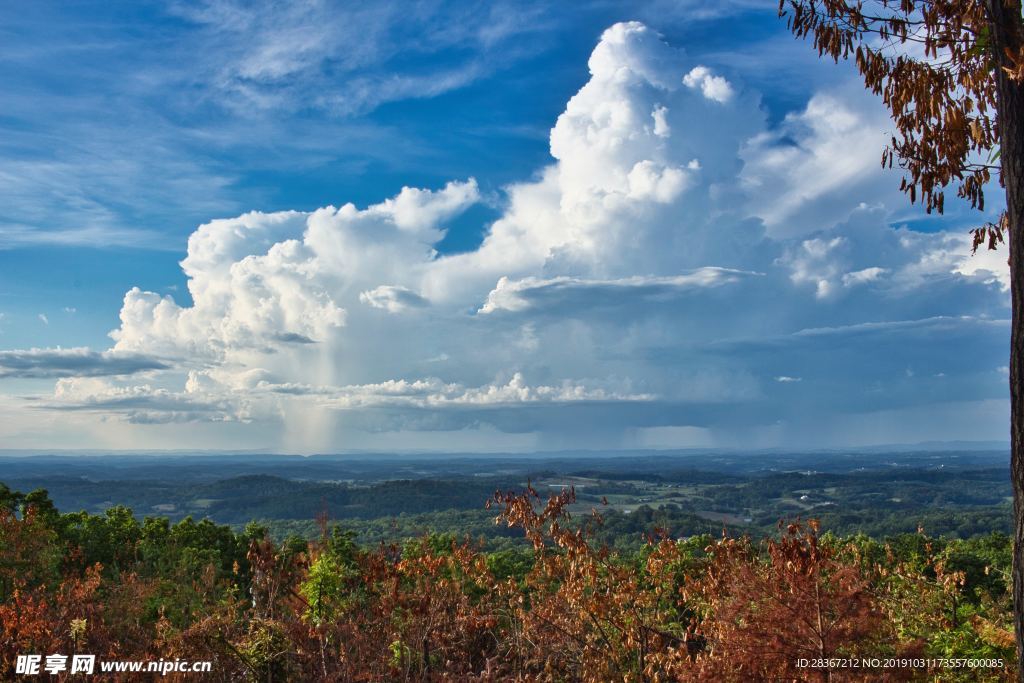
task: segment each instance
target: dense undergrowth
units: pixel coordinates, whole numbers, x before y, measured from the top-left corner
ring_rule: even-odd
[[[569,489],[543,502],[534,490],[497,495],[489,502],[498,523],[519,530],[527,546],[486,553],[474,542],[436,533],[398,544],[362,547],[354,535],[322,519],[320,539],[275,541],[256,523],[239,533],[205,520],[136,519],[128,508],[114,507],[102,515],[58,512],[43,490],[24,495],[0,486],[0,680],[12,680],[18,653],[94,653],[98,658],[212,660],[214,670],[203,681],[551,680],[556,681],[939,680],[1012,680],[1014,649],[1007,582],[1011,541],[1001,533],[957,541],[910,533],[884,540],[819,534],[815,521],[782,525],[774,537],[761,540],[705,535],[678,538],[654,528],[638,552],[613,551],[599,542],[601,516],[571,518],[566,509],[575,495]],[[917,659],[931,666],[822,670],[799,665],[819,658]],[[1002,660],[1002,667],[954,668],[938,664],[943,660]]]

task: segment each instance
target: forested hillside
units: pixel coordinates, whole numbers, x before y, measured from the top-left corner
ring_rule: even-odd
[[[176,521],[191,516],[231,525],[237,532],[254,519],[266,524],[278,541],[290,533],[313,539],[317,534],[315,518],[325,507],[332,519],[344,520],[365,542],[398,541],[433,530],[485,538],[494,548],[510,535],[495,528],[480,506],[495,490],[518,489],[531,482],[540,490],[554,493],[572,485],[578,497],[571,510],[578,515],[599,507],[606,520],[602,539],[612,545],[636,548],[644,531],[657,524],[677,536],[721,532],[722,527],[759,537],[773,533],[780,518],[815,517],[825,530],[841,535],[863,532],[876,537],[916,531],[919,526],[931,534],[967,538],[992,531],[1009,532],[1011,520],[1005,451],[951,451],[904,453],[640,453],[630,455],[576,454],[539,458],[523,456],[350,456],[204,456],[0,457],[0,482],[24,492],[44,487],[58,508],[100,514],[117,505],[129,507],[139,516],[163,516]]]

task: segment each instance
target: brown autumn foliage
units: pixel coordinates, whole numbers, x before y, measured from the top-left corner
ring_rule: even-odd
[[[755,560],[755,550],[748,539],[724,539],[713,548],[711,565],[686,590],[702,608],[705,619],[699,620],[697,628],[706,641],[704,650],[696,658],[702,674],[707,680],[895,680],[900,672],[854,671],[841,675],[803,671],[795,665],[801,659],[849,658],[910,655],[905,646],[894,653],[891,628],[880,608],[871,584],[859,566],[839,560],[834,549],[820,544],[815,523],[789,525],[778,539],[767,542],[765,562]]]
[[[521,575],[501,578],[490,567],[487,554],[470,543],[429,536],[406,546],[360,550],[347,535],[324,532],[319,540],[295,549],[253,537],[245,563],[219,575],[213,563],[198,564],[187,578],[180,569],[152,571],[141,561],[113,572],[97,564],[82,567],[77,548],[60,548],[46,518],[29,506],[20,514],[0,512],[0,680],[12,680],[15,656],[26,653],[94,653],[102,659],[212,660],[213,672],[200,678],[211,681],[614,681],[926,680],[925,670],[813,669],[797,665],[801,658],[923,656],[922,636],[950,628],[950,598],[959,595],[964,577],[930,556],[918,567],[887,557],[868,557],[854,544],[821,538],[815,523],[791,524],[763,545],[744,538],[705,539],[699,546],[660,534],[636,557],[622,557],[591,541],[600,515],[574,521],[567,511],[575,496],[570,489],[543,502],[531,487],[523,493],[496,494],[497,522],[521,528],[532,550],[532,562]],[[979,618],[967,631],[1012,653],[1012,637],[1004,620]],[[1002,669],[985,671],[990,680],[1011,680],[1009,658]],[[170,613],[182,594],[194,605],[190,615]],[[151,680],[152,674],[121,675],[117,680]],[[166,680],[197,680],[184,674],[169,674]]]
[[[897,130],[882,153],[882,165],[891,169],[895,161],[905,172],[899,188],[914,202],[920,200],[927,212],[944,210],[944,188],[955,185],[957,195],[983,211],[985,204],[984,188],[1001,168],[993,151],[999,148],[1000,131],[997,75],[1002,70],[1018,81],[1024,79],[1024,44],[1002,47],[1001,59],[994,59],[993,19],[988,0],[879,0],[875,2],[840,0],[780,0],[779,11],[796,37],[811,39],[818,54],[836,60],[853,58],[867,89],[883,99]],[[999,220],[974,231],[976,247],[987,243],[990,249],[1003,242],[1009,216],[1004,213]],[[1013,0],[1008,6],[1020,15],[1020,0]]]

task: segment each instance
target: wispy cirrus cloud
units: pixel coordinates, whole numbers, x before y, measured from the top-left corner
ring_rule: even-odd
[[[230,215],[255,202],[264,203],[269,192],[262,177],[330,166],[337,172],[358,173],[370,163],[389,164],[424,153],[431,145],[411,132],[371,120],[366,116],[384,103],[436,97],[492,75],[545,48],[545,42],[516,39],[548,30],[546,3],[496,2],[484,11],[459,3],[434,0],[423,3],[258,2],[202,0],[174,2],[126,30],[116,4],[91,14],[39,3],[32,12],[0,11],[4,29],[0,58],[12,68],[0,71],[0,88],[6,92],[0,139],[0,248],[83,246],[95,248],[180,249],[181,234],[211,216]]]
[[[398,3],[353,4],[311,1],[282,4],[271,2],[242,3],[231,0],[205,0],[172,4],[171,11],[199,28],[195,39],[218,48],[208,61],[199,63],[202,83],[234,106],[273,108],[321,107],[340,116],[358,115],[391,101],[434,96],[466,85],[538,49],[516,38],[549,28],[549,10],[543,2],[493,2],[483,8],[439,0],[411,4]],[[434,60],[434,56],[458,47],[459,56]],[[408,61],[409,55],[419,55],[419,64],[413,68]]]

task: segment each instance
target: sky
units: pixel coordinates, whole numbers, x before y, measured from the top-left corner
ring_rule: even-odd
[[[518,451],[571,449],[840,447],[955,440],[1005,440],[1008,429],[1007,353],[1009,305],[1006,253],[970,253],[969,228],[994,218],[1002,208],[998,188],[990,188],[984,214],[949,200],[945,216],[927,216],[898,192],[899,171],[879,168],[892,123],[849,65],[821,61],[763,1],[417,2],[41,2],[0,5],[0,447],[19,449],[246,449],[301,453],[365,450]]]

